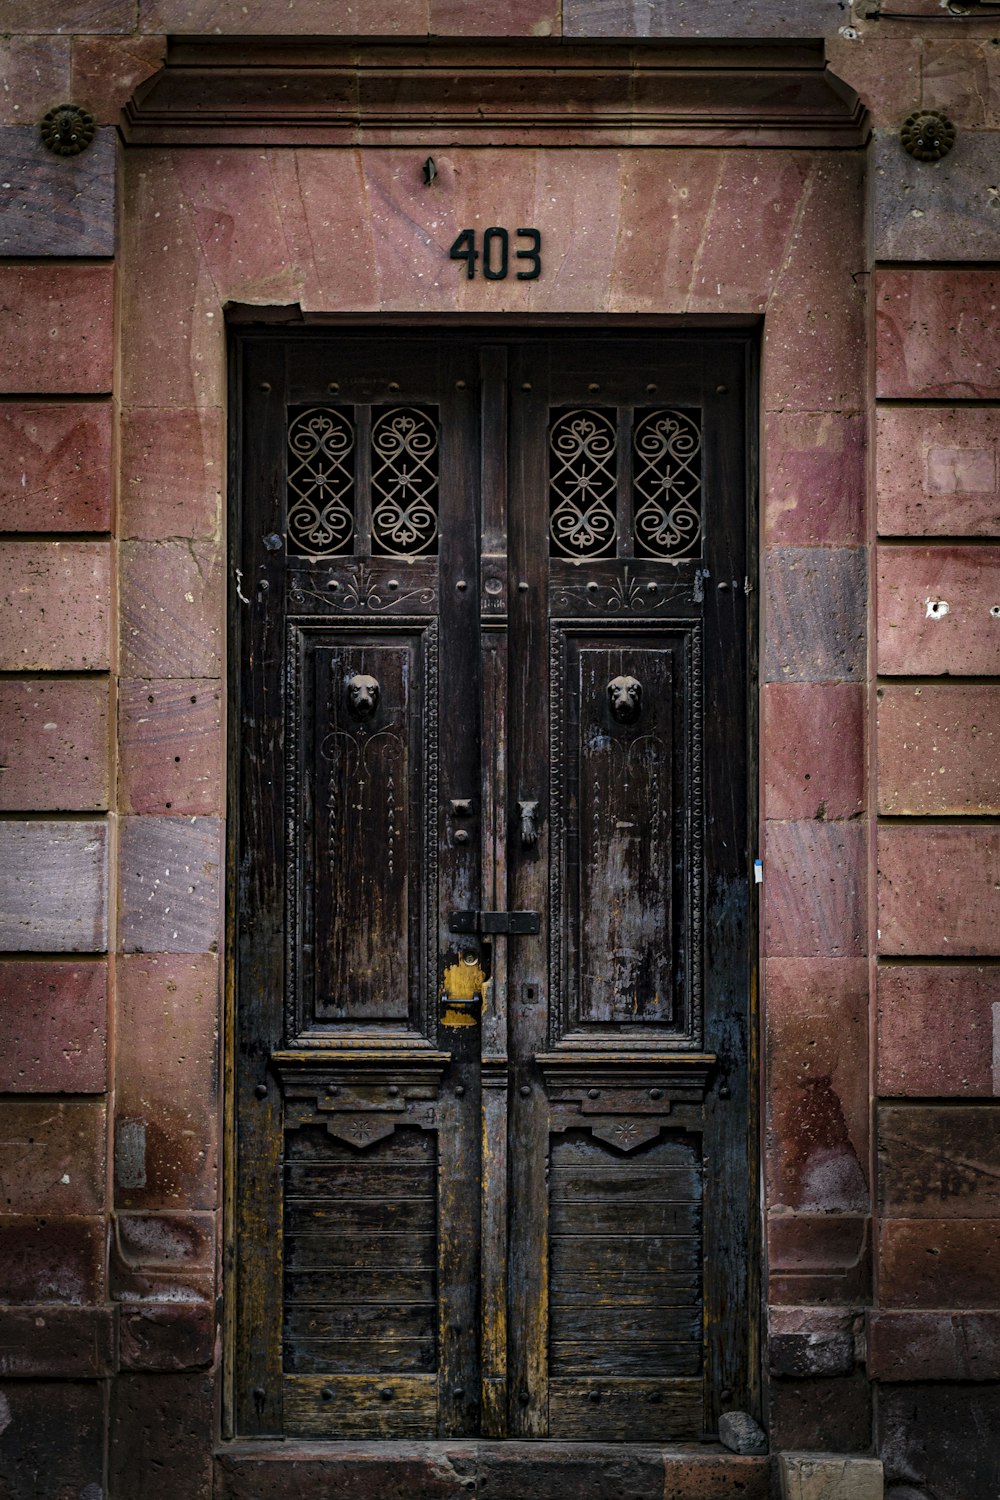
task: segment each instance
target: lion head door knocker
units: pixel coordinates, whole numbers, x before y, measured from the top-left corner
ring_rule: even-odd
[[[641,713],[643,689],[641,684],[635,677],[627,675],[618,675],[608,683],[607,690],[612,715],[619,723],[630,725],[637,721]]]
[[[369,721],[373,718],[378,707],[381,691],[379,682],[375,677],[363,674],[354,674],[346,680],[345,687],[349,712],[351,717],[361,722]]]

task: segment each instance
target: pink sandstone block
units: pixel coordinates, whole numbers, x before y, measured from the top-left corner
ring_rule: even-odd
[[[220,818],[211,817],[138,816],[121,818],[119,854],[119,944],[124,952],[155,953],[215,953],[221,944],[221,900],[222,830]]]
[[[858,823],[833,823],[815,821],[769,822],[765,824],[764,873],[765,951],[770,958],[820,957],[853,958],[866,952],[865,832]]]
[[[222,560],[218,546],[209,542],[126,542],[121,549],[122,672],[130,678],[214,678],[220,675],[224,592]]]
[[[114,270],[110,265],[88,264],[60,265],[20,265],[16,263],[0,266],[0,392],[18,393],[103,394],[111,391],[113,355],[113,300]]]
[[[878,671],[886,675],[1000,675],[1000,547],[882,545],[878,548],[877,619]]]
[[[135,0],[6,0],[3,23],[7,32],[37,34],[105,34],[130,32],[135,26]]]
[[[226,752],[222,732],[223,684],[199,679],[178,679],[163,681],[126,679],[119,685],[120,807],[127,812],[217,813],[222,811],[222,778]]]
[[[109,796],[109,680],[103,676],[79,679],[12,678],[0,680],[0,811],[81,811],[107,809]]]
[[[217,1202],[217,1061],[219,994],[219,964],[215,955],[126,955],[118,964],[118,1027],[115,1197],[119,1208],[136,1210],[213,1209]]]
[[[27,1474],[32,1497],[51,1496],[102,1492],[104,1465],[107,1397],[101,1381],[24,1379],[11,1379],[3,1381],[3,1394],[14,1432],[6,1438],[2,1459],[5,1484],[11,1496],[24,1491],[20,1478]],[[13,1485],[6,1484],[7,1476],[12,1475]]]
[[[903,1311],[874,1309],[869,1313],[867,1332],[867,1367],[871,1377],[881,1382],[898,1382],[908,1380],[984,1381],[1000,1379],[1000,1311],[954,1312],[933,1310]]]
[[[917,686],[887,683],[878,689],[878,776],[879,812],[892,815],[987,815],[1000,813],[1000,687],[931,682]]]
[[[110,661],[111,551],[107,542],[47,541],[7,541],[0,544],[0,669],[10,671],[65,670],[90,671],[107,669]]]
[[[1000,1218],[1000,1102],[946,1102],[905,1101],[878,1104],[876,1115],[879,1211],[882,1219],[927,1219],[942,1220],[995,1219]]]
[[[132,270],[123,289],[122,320],[130,335],[123,343],[121,381],[122,400],[124,408],[221,407],[225,398],[225,337],[223,303],[232,296],[232,288],[215,286],[200,246],[190,203],[178,180],[175,158],[189,155],[155,148],[126,156],[123,173],[122,255]],[[245,197],[238,218],[257,223],[258,205]],[[214,174],[207,162],[219,159],[216,151],[202,161],[202,191],[206,190]],[[266,300],[279,303],[294,300],[271,286]]]
[[[138,87],[160,69],[166,56],[166,39],[159,36],[104,37],[77,35],[73,38],[71,60],[72,96],[93,114],[98,124],[117,125],[121,111]]]
[[[855,1368],[851,1373],[824,1378],[779,1379],[769,1382],[766,1404],[766,1416],[772,1453],[797,1452],[850,1454],[860,1447],[867,1448],[872,1426],[872,1387],[863,1369]]]
[[[879,1294],[881,1304],[888,1308],[995,1308],[1000,1300],[1000,1257],[995,1253],[1000,1233],[1000,1219],[922,1219],[882,1221],[879,1236]]]
[[[876,475],[879,533],[891,536],[995,536],[1000,530],[1000,432],[995,411],[981,408],[889,408],[880,408],[877,414]]]
[[[771,1304],[798,1306],[815,1303],[843,1305],[866,1299],[871,1279],[870,1217],[835,1213],[816,1214],[780,1210],[768,1215],[766,1228],[769,1266],[768,1293]]]
[[[865,423],[861,413],[821,412],[777,412],[770,415],[765,425],[765,541],[770,545],[825,545],[856,546],[864,541],[863,508],[865,489]]]
[[[120,1361],[122,1369],[148,1371],[176,1371],[197,1369],[210,1365],[213,1359],[215,1339],[214,1307],[201,1303],[148,1303],[123,1305],[119,1313]]]
[[[984,37],[970,38],[955,36],[940,40],[932,35],[924,39],[922,66],[924,97],[927,103],[945,113],[960,130],[988,130],[1000,127],[1000,78],[997,73],[996,55],[992,41]]]
[[[212,1302],[216,1253],[215,1218],[213,1214],[181,1212],[153,1213],[117,1213],[114,1218],[110,1266],[110,1292],[113,1299],[124,1304]]]
[[[76,1307],[42,1303],[33,1306],[0,1309],[0,1366],[8,1378],[16,1378],[21,1385],[29,1379],[96,1380],[115,1374],[115,1311],[110,1307]],[[64,1468],[59,1477],[66,1478]]]
[[[860,683],[786,683],[766,683],[762,689],[765,792],[766,817],[779,820],[814,819],[847,819],[857,816],[864,806],[865,737],[864,694]]]
[[[768,1209],[791,1209],[821,1213],[865,1213],[868,1208],[868,965],[865,959],[769,959],[766,964],[764,1001],[767,1041],[765,1188]]]
[[[868,33],[861,47],[855,40],[835,35],[825,39],[825,51],[831,73],[856,90],[872,116],[872,126],[898,129],[900,123],[913,109],[915,100],[919,100],[922,44],[917,38],[894,36],[885,40]]]
[[[103,1101],[44,1102],[23,1099],[0,1101],[0,1177],[3,1183],[5,1211],[14,1214],[86,1215],[101,1212],[105,1201],[106,1133],[106,1108]]]
[[[133,408],[122,413],[121,503],[121,533],[123,537],[156,540],[178,537],[197,539],[217,537],[220,531],[222,494],[225,466],[225,440],[223,414],[220,409]]]
[[[103,821],[13,820],[0,820],[0,952],[102,952],[107,948],[108,874],[107,824]]]
[[[33,35],[29,36],[6,36],[0,50],[0,125],[36,125],[47,111],[67,97],[70,74],[70,42],[68,38]],[[4,30],[8,30],[5,9]]]
[[[6,1043],[0,1051],[0,1091],[7,1093],[101,1093],[106,1088],[107,986],[107,961],[0,961],[0,1018]]]
[[[331,35],[425,36],[429,29],[428,0],[354,0],[350,12],[332,13],[327,0],[303,0],[293,11],[281,16],[280,32],[291,35]],[[185,35],[228,34],[242,35],[275,34],[276,20],[272,0],[251,0],[235,13],[227,0],[139,0],[139,32]]]
[[[876,339],[876,395],[881,398],[929,398],[946,399],[995,398],[1000,395],[1000,275],[987,269],[949,269],[885,270],[875,273]]]
[[[767,308],[762,359],[763,398],[765,410],[860,412],[864,403],[866,343],[865,338],[865,293],[857,274],[861,254],[863,193],[860,161],[830,160],[836,153],[826,153],[817,160]]]
[[[498,13],[487,6],[468,5],[466,0],[429,0],[429,31],[434,36],[506,36],[543,37],[560,35],[561,30],[561,0],[513,0]]]
[[[878,892],[880,941],[879,950],[882,955],[974,957],[1000,955],[1000,825],[968,826],[927,824],[883,824],[878,831]]]
[[[881,1095],[921,1097],[948,1096],[991,1096],[1000,1094],[1000,965],[938,965],[932,966],[880,965],[878,979],[878,1090]]]
[[[162,1500],[212,1500],[216,1381],[207,1373],[125,1373],[120,1374],[113,1384],[111,1397],[108,1460],[111,1495],[142,1496],[148,1488],[148,1476],[154,1473]]]
[[[79,1306],[101,1301],[105,1291],[105,1220],[100,1217],[65,1217],[47,1213],[44,1217],[0,1215],[0,1297],[5,1304],[61,1303]]]
[[[906,1383],[875,1386],[879,1450],[887,1458],[887,1476],[893,1488],[904,1488],[901,1482],[919,1475],[919,1488],[944,1500],[989,1500],[996,1494],[1000,1475],[1000,1454],[990,1438],[1000,1427],[1000,1384],[923,1380],[918,1369]]]
[[[0,448],[6,457],[0,475],[0,529],[7,531],[95,532],[111,530],[112,502],[112,413],[107,403],[16,403],[0,406]]]

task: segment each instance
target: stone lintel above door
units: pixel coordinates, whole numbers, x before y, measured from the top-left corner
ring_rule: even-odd
[[[714,43],[683,46],[666,43],[464,43],[420,41],[364,43],[270,42],[175,42],[164,69],[136,92],[123,114],[125,140],[134,145],[454,146],[467,145],[683,146],[856,148],[868,138],[867,114],[858,96],[826,69],[822,42]]]

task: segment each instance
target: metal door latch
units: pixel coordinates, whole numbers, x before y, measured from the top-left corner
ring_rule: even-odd
[[[540,933],[540,913],[533,911],[472,911],[451,912],[449,919],[449,932],[456,934],[532,935]]]

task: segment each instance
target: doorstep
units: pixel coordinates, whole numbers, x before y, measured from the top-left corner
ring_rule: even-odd
[[[741,1457],[713,1445],[669,1446],[470,1440],[448,1442],[234,1443],[216,1451],[216,1500],[770,1500],[773,1461],[768,1457]]]

